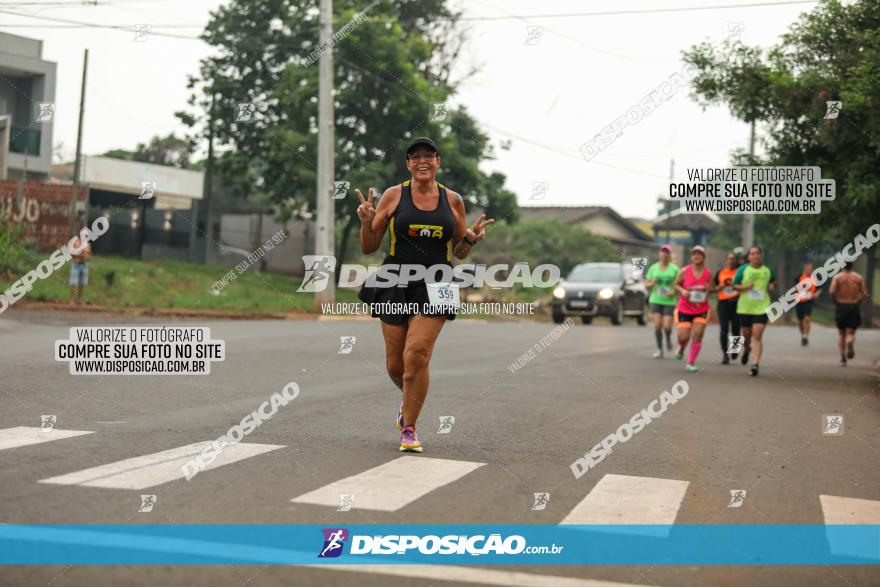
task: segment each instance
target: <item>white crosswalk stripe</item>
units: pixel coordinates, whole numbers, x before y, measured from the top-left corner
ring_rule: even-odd
[[[402,456],[352,476],[347,477],[293,498],[290,502],[335,507],[340,506],[340,495],[353,495],[353,509],[395,512],[426,495],[460,480],[486,463],[411,456]],[[689,481],[611,474],[606,474],[579,503],[565,515],[560,524],[635,526],[642,525],[670,525],[674,523],[689,486]],[[47,484],[137,490],[145,489],[184,478],[180,468],[210,445],[212,441],[204,441],[48,478],[38,481]],[[824,524],[880,524],[880,501],[828,495],[819,495]],[[48,432],[39,427],[19,426],[0,430],[0,451],[94,434],[90,431],[53,429]],[[202,473],[285,447],[281,445],[239,443],[224,448],[217,457]]]
[[[396,511],[427,494],[445,485],[452,483],[484,465],[483,463],[421,457],[404,456],[378,466],[353,476],[342,479],[305,494],[292,498],[292,502],[338,507],[340,503],[340,495],[347,494],[353,495],[352,508],[385,511]]]
[[[42,480],[40,483],[93,487],[140,490],[184,478],[180,468],[212,443],[205,441],[112,463]],[[205,468],[201,474],[207,471],[284,447],[280,445],[245,443],[238,443],[224,448],[212,463]]]
[[[819,495],[825,525],[875,525],[880,524],[880,501],[825,495]],[[826,534],[832,554],[846,556],[864,556],[864,552],[858,546],[853,544],[851,538],[836,532],[831,531]]]
[[[60,440],[95,433],[92,431],[84,431],[52,429],[47,431],[39,427],[27,427],[19,426],[0,430],[0,450],[3,450],[36,444]]]
[[[460,583],[525,587],[636,587],[635,584],[530,573],[472,567],[449,565],[345,565],[335,564],[333,565],[302,565],[327,571],[364,573],[421,579],[442,582],[453,581]]]
[[[560,523],[563,524],[667,525],[673,524],[690,482],[684,481],[656,478],[606,474],[580,503],[576,505]],[[655,535],[656,531],[649,531],[650,535]]]
[[[868,524],[875,525],[880,524],[880,501],[824,495],[819,495],[825,524]]]

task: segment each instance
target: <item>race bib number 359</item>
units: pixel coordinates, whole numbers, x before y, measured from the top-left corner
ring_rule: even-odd
[[[458,288],[458,284],[452,283],[427,283],[427,288],[430,306],[444,306],[450,308],[457,309],[460,304],[460,293]]]

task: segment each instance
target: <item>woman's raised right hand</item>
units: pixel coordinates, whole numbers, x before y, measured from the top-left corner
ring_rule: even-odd
[[[363,225],[366,222],[368,226],[372,226],[373,219],[377,213],[373,205],[373,200],[375,193],[374,188],[370,188],[368,194],[368,198],[365,200],[360,190],[354,189],[360,201],[360,205],[357,209],[357,213]]]

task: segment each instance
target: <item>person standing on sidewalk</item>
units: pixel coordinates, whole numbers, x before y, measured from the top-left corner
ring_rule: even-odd
[[[85,286],[88,285],[88,264],[92,256],[92,248],[90,243],[81,241],[81,236],[77,236],[73,244],[71,251],[71,266],[69,280],[70,298],[69,305],[81,304]],[[78,217],[80,225],[84,225],[84,218],[81,213]]]

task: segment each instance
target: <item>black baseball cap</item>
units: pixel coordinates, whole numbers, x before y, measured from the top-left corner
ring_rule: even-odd
[[[439,151],[434,141],[429,138],[425,137],[417,137],[412,141],[408,147],[406,153],[408,157],[414,149],[419,146],[427,146],[439,155]]]

